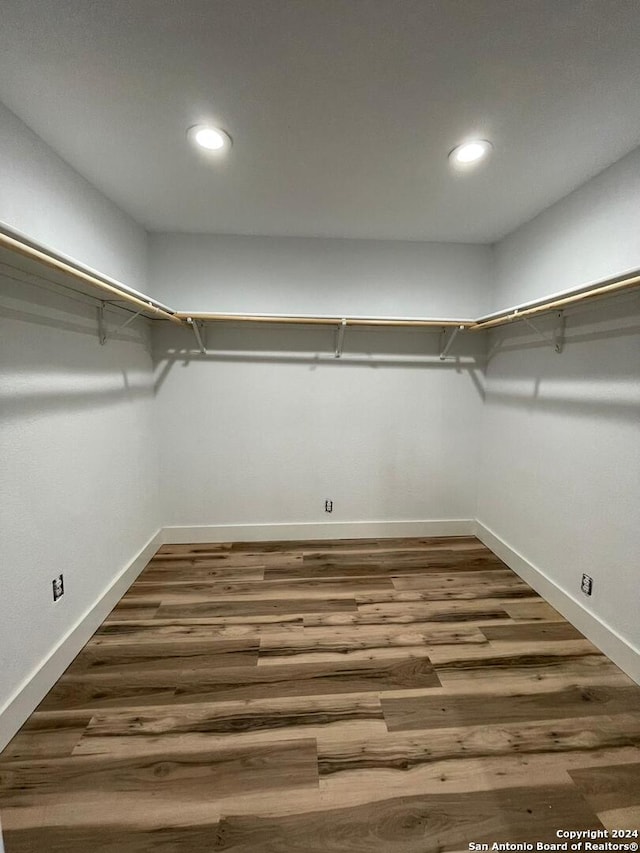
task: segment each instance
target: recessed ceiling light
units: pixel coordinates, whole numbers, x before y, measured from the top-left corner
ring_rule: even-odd
[[[190,140],[197,146],[210,152],[222,152],[229,149],[232,144],[232,139],[225,131],[211,126],[197,125],[188,129],[187,134]]]
[[[460,168],[466,168],[475,165],[485,158],[490,152],[492,148],[492,144],[486,140],[472,140],[455,147],[449,154],[449,159],[453,166]]]

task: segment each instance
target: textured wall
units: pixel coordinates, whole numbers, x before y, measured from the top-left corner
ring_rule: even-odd
[[[640,267],[640,147],[508,236],[495,246],[495,259],[492,310],[497,310],[563,290],[603,280]]]
[[[211,327],[208,340],[216,352],[205,358],[185,359],[180,350],[194,347],[191,332],[164,328],[154,334],[158,387],[156,405],[165,525],[347,521],[381,521],[474,518],[484,342],[478,337],[457,338],[454,351],[468,354],[463,364],[439,362],[439,332],[347,330],[343,359],[333,359],[334,332],[326,329],[251,329]],[[336,501],[332,516],[323,512],[325,498]]]
[[[146,232],[59,157],[8,109],[0,103],[0,221],[22,232],[32,239],[121,281],[131,287],[145,290],[147,283],[147,259]]]
[[[145,324],[139,323],[101,347],[97,341],[95,308],[32,287],[0,278],[0,487],[0,615],[2,659],[0,686],[0,709],[32,674],[158,529],[157,456],[154,433],[152,372]],[[51,580],[62,572],[65,579],[65,596],[53,604]],[[122,313],[109,318],[111,325],[122,322]],[[5,734],[0,720],[0,743]]]
[[[489,246],[391,241],[243,237],[173,234],[151,234],[150,239],[151,281],[155,297],[183,310],[271,313],[312,313],[471,318],[488,309],[492,253]]]

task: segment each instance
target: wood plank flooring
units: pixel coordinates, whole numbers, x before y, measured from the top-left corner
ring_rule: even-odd
[[[0,757],[0,812],[7,853],[217,853],[459,853],[472,842],[557,842],[556,831],[640,828],[640,689],[481,543],[471,537],[456,538],[179,545],[163,546]]]

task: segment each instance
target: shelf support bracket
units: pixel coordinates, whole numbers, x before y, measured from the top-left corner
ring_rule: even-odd
[[[347,324],[347,320],[343,318],[340,325],[336,330],[335,349],[335,353],[334,353],[336,360],[342,356],[344,341],[345,333]]]
[[[559,311],[557,314],[557,323],[551,336],[544,333],[530,320],[526,317],[522,317],[523,322],[537,334],[541,340],[554,346],[555,352],[559,354],[563,351],[565,335],[566,319],[563,312]]]
[[[190,317],[188,317],[187,322],[191,327],[194,333],[195,338],[199,349],[201,354],[206,354],[206,349],[202,338],[200,329],[197,322]]]
[[[132,323],[139,317],[142,312],[142,308],[134,314],[118,327],[117,331],[121,331]]]
[[[488,352],[486,357],[487,363],[491,361],[498,353],[502,347],[505,338],[501,337],[497,339],[495,343]]]
[[[97,309],[98,329],[98,336],[100,345],[105,345],[108,340],[107,322],[105,316],[105,310],[108,303],[104,301],[101,301]],[[138,318],[142,313],[144,309],[140,309],[134,313],[123,323],[114,330],[114,334],[126,328]]]
[[[553,335],[555,352],[559,354],[563,352],[565,340],[566,322],[566,318],[563,311],[559,311],[557,314],[557,323]]]
[[[442,328],[441,341],[440,361],[444,361],[459,331],[463,331],[464,326],[460,325],[455,327],[452,331],[448,339],[445,344],[446,333],[446,329]]]
[[[105,345],[107,340],[107,336],[105,320],[105,302],[101,301],[97,308],[98,335],[98,339],[101,346]]]

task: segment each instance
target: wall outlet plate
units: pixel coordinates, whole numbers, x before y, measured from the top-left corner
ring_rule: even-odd
[[[333,501],[331,500],[325,500],[325,512],[332,512],[333,510]]]
[[[593,583],[593,579],[589,576],[583,573],[581,584],[581,589],[584,594],[588,596],[592,596]]]
[[[52,581],[53,595],[53,601],[56,602],[64,595],[64,587],[63,574],[60,574],[58,578],[56,578]]]

